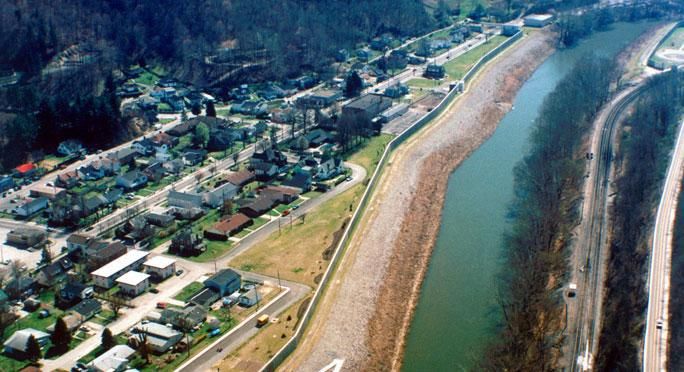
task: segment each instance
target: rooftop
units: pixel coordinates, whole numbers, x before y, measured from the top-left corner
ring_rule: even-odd
[[[121,365],[128,363],[128,358],[134,354],[135,350],[125,345],[116,345],[92,361],[89,365],[101,371],[114,371],[119,369]]]
[[[146,261],[143,265],[146,266],[155,268],[162,269],[166,268],[172,265],[176,262],[176,260],[162,256],[156,256]]]
[[[117,283],[126,285],[135,286],[147,280],[151,275],[135,271],[130,271],[115,280]]]
[[[149,252],[142,251],[138,250],[132,250],[127,252],[127,253],[111,262],[95,271],[90,274],[103,277],[109,277],[123,269],[127,267],[149,255]]]

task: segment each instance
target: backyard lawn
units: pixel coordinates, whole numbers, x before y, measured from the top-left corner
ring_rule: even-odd
[[[173,297],[174,299],[185,302],[190,299],[190,297],[197,293],[197,292],[205,286],[201,283],[197,282],[192,282],[186,286],[177,294]]]

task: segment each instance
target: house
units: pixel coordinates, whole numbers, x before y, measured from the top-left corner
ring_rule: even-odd
[[[3,193],[11,189],[15,186],[14,182],[12,177],[6,176],[0,176],[0,193]]]
[[[32,215],[47,208],[48,206],[48,198],[44,197],[40,197],[33,199],[28,199],[22,204],[16,207],[13,211],[16,215],[23,217],[27,217]]]
[[[149,252],[137,250],[132,250],[112,261],[91,273],[95,285],[106,289],[110,288],[114,285],[114,281],[129,271],[138,269],[149,254]]]
[[[22,276],[18,278],[10,280],[4,287],[4,292],[8,295],[10,299],[20,299],[25,298],[33,294],[36,286],[36,282],[33,278],[26,276]]]
[[[126,254],[126,246],[119,242],[108,243],[103,241],[92,240],[88,244],[88,246],[84,252],[86,259],[86,265],[88,270],[95,270],[116,259]]]
[[[279,169],[275,164],[271,163],[261,162],[253,165],[254,171],[255,176],[256,174],[257,179],[264,180],[268,180],[272,178],[278,174]]]
[[[127,253],[127,247],[120,242],[114,242],[110,243],[102,241],[91,240],[84,252],[84,254],[86,261],[87,270],[92,271],[102,267],[106,264],[114,261]]]
[[[127,148],[120,150],[115,153],[108,154],[108,157],[113,160],[117,160],[120,165],[128,164],[132,163],[139,154],[136,150],[132,148]]]
[[[130,147],[141,155],[145,156],[153,154],[155,150],[156,145],[151,139],[147,138],[142,138],[144,139],[134,141]]]
[[[424,73],[423,76],[430,79],[440,79],[444,78],[445,74],[445,70],[444,66],[435,64],[429,64],[426,68]]]
[[[170,88],[168,87],[174,88],[179,86],[179,82],[176,79],[172,78],[161,78],[156,84],[161,87],[166,88]]]
[[[167,134],[178,137],[188,134],[194,131],[195,127],[200,121],[198,117],[190,119],[175,126],[166,132]]]
[[[398,83],[399,84],[392,85],[385,89],[384,94],[385,96],[396,99],[401,97],[409,93],[409,89],[408,86],[404,84]]]
[[[146,179],[158,182],[165,176],[166,172],[161,162],[157,161],[149,165],[143,170],[143,174],[148,178]]]
[[[116,185],[125,189],[126,190],[133,190],[143,186],[147,183],[148,179],[146,175],[136,170],[132,170],[116,178]]]
[[[203,202],[207,205],[213,208],[216,208],[222,205],[225,201],[233,198],[237,195],[239,191],[239,187],[234,185],[227,181],[222,182],[224,183],[217,182],[217,183],[212,190],[208,190],[203,193]]]
[[[155,151],[155,160],[159,162],[166,162],[172,159],[172,154],[168,151],[168,147],[164,146],[162,147],[157,147]]]
[[[204,286],[217,292],[221,297],[229,295],[239,290],[241,286],[241,278],[238,273],[231,269],[222,269],[203,282]]]
[[[66,190],[62,188],[55,186],[49,186],[46,184],[39,184],[33,186],[33,188],[29,191],[29,195],[36,198],[40,197],[44,197],[52,200],[66,196]]]
[[[182,159],[172,159],[174,160],[170,160],[163,162],[162,166],[166,171],[167,173],[172,174],[177,174],[181,173],[184,167],[184,163],[183,163]]]
[[[251,218],[241,213],[237,213],[221,220],[215,224],[209,229],[204,231],[204,238],[211,240],[215,240],[226,241],[232,235],[240,231],[246,227],[252,225],[253,222]]]
[[[195,327],[206,320],[207,316],[207,311],[205,307],[200,305],[190,305],[181,309],[179,308],[167,308],[162,311],[159,321],[165,324],[171,324],[179,329]]]
[[[169,258],[161,256],[156,256],[148,260],[143,263],[143,268],[144,266],[146,272],[156,279],[159,280],[163,280],[171,276],[175,273],[176,267],[176,260]]]
[[[554,18],[553,14],[534,14],[524,17],[524,26],[530,27],[541,28],[553,22]]]
[[[164,353],[180,341],[183,336],[183,334],[165,325],[153,322],[148,322],[147,324],[139,323],[132,327],[130,331],[132,341],[135,343],[139,339],[137,335],[142,333],[146,334],[147,343],[151,350],[156,353]]]
[[[47,233],[45,231],[33,228],[20,227],[12,230],[7,233],[6,238],[6,243],[22,247],[34,247],[46,241],[47,237]]]
[[[33,336],[41,347],[44,347],[48,342],[50,338],[50,334],[31,328],[26,328],[15,331],[4,344],[4,352],[9,355],[24,356],[27,350],[28,339]]]
[[[242,187],[252,182],[256,179],[256,175],[252,172],[248,170],[241,170],[236,172],[232,172],[226,175],[226,179],[231,183],[239,187]]]
[[[264,195],[259,195],[256,199],[240,208],[240,212],[252,218],[256,218],[266,213],[279,203],[271,198]]]
[[[265,101],[257,100],[249,100],[241,103],[237,103],[232,105],[230,109],[231,113],[243,114],[244,115],[260,116],[265,115],[268,111],[268,107]]]
[[[188,150],[183,154],[182,158],[185,165],[192,166],[196,165],[202,162],[206,158],[206,154],[207,154],[205,150]]]
[[[103,197],[105,201],[105,205],[111,205],[113,204],[120,199],[123,194],[123,190],[116,188],[114,188],[107,191],[101,196]]]
[[[320,146],[325,143],[333,141],[333,137],[327,132],[321,129],[314,129],[305,135],[310,147],[316,147]]]
[[[294,202],[300,196],[301,190],[296,188],[285,186],[271,186],[266,187],[262,189],[260,195],[270,198],[278,203],[287,204]]]
[[[116,95],[125,98],[136,97],[142,94],[142,92],[140,88],[135,84],[127,83],[122,86],[116,90]]]
[[[14,173],[19,177],[20,177],[24,178],[33,176],[37,170],[37,167],[32,163],[25,163],[14,168]]]
[[[338,50],[335,56],[335,60],[338,62],[345,62],[349,59],[350,55],[349,51],[346,49],[342,49]]]
[[[430,41],[429,44],[429,48],[434,51],[438,50],[447,49],[451,46],[451,42],[447,39],[439,38],[440,39],[435,39]]]
[[[357,59],[362,62],[369,62],[367,61],[371,58],[372,54],[369,50],[365,49],[361,49],[356,52]]]
[[[405,114],[409,110],[409,105],[405,103],[401,103],[391,107],[380,114],[380,121],[383,123],[387,123]]]
[[[74,265],[69,258],[63,257],[52,263],[42,268],[38,273],[36,277],[36,281],[41,285],[47,287],[51,287],[65,279],[68,271],[72,269]]]
[[[86,321],[90,319],[102,310],[102,306],[100,302],[92,298],[87,298],[80,302],[70,309],[80,316],[79,317],[82,322]]]
[[[135,297],[146,291],[149,286],[149,279],[150,275],[148,274],[135,271],[128,271],[115,280],[119,287],[119,292],[131,297]]]
[[[116,345],[106,351],[88,364],[89,370],[96,372],[121,372],[126,370],[128,364],[135,352],[135,350],[126,345]]]
[[[57,151],[60,155],[67,156],[78,154],[84,151],[84,147],[80,142],[76,140],[71,139],[60,142],[58,146]]]
[[[167,214],[149,213],[144,216],[147,222],[153,225],[161,227],[165,227],[170,225],[174,222],[175,218],[173,215]]]
[[[179,139],[164,132],[160,131],[149,138],[157,146],[166,145],[169,149],[179,144]]]
[[[102,179],[105,175],[105,170],[101,168],[96,168],[92,163],[88,165],[78,168],[77,171],[80,178],[84,180],[97,180]]]
[[[77,185],[80,179],[77,171],[68,171],[58,175],[54,182],[56,186],[64,188],[69,189]]]
[[[342,111],[342,115],[351,115],[351,117],[355,117],[358,115],[362,115],[370,119],[375,117],[392,105],[392,99],[381,95],[367,94],[351,102],[343,107]]]
[[[167,200],[168,206],[173,207],[178,207],[187,209],[196,208],[201,208],[203,203],[203,199],[201,195],[195,193],[183,192],[179,192],[174,190],[170,190],[168,196]]]
[[[73,233],[66,240],[68,252],[72,252],[76,250],[85,250],[88,245],[93,239],[91,236],[79,233]]]
[[[311,88],[315,86],[317,81],[317,78],[313,76],[306,75],[295,79],[291,80],[291,84],[298,88],[298,89],[303,90]]]
[[[137,106],[142,110],[145,111],[151,111],[155,112],[158,110],[158,106],[160,102],[159,98],[155,98],[150,96],[143,96],[134,101]]]
[[[291,178],[283,182],[283,185],[287,186],[292,187],[298,188],[304,191],[308,191],[311,190],[312,184],[312,177],[310,173],[300,171],[293,174]]]
[[[79,282],[68,282],[59,292],[59,298],[67,302],[74,302],[83,300],[94,297],[93,287],[84,284]]]
[[[271,163],[279,167],[287,166],[287,158],[281,151],[271,148],[259,152],[255,152],[250,160],[250,165],[255,165],[259,163]]]
[[[245,293],[239,296],[239,304],[244,307],[249,307],[253,306],[259,302],[260,298],[260,297],[256,288],[251,288]]]
[[[319,109],[328,107],[335,103],[341,96],[341,92],[334,90],[319,90],[308,95],[298,98],[296,102],[298,107],[304,108]]]
[[[269,84],[269,85],[260,92],[259,91],[259,96],[267,100],[272,100],[282,98],[288,95],[286,91],[277,85],[273,84]]]

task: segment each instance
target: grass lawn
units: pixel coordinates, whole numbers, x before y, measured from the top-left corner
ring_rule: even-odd
[[[248,229],[253,230],[255,230],[262,226],[270,221],[270,219],[263,217],[258,217],[254,219],[253,218],[253,223],[252,225],[248,227]]]
[[[7,356],[3,354],[0,354],[0,371],[19,371],[30,364],[30,361],[26,361],[16,360]]]
[[[149,71],[145,70],[139,77],[134,80],[137,84],[139,84],[147,86],[153,86],[155,82],[159,79],[159,77],[153,73]]]
[[[674,30],[670,36],[666,39],[663,42],[658,49],[657,52],[661,52],[667,49],[677,49],[681,48],[684,44],[684,27],[681,27]],[[665,67],[671,66],[672,62],[668,60],[662,58],[654,54],[651,60],[659,64],[665,64]]]
[[[115,315],[113,311],[107,309],[103,309],[102,311],[92,318],[90,320],[98,324],[105,325],[110,323],[115,319]]]
[[[416,78],[408,81],[407,84],[410,88],[427,88],[429,89],[434,88],[440,84],[440,82],[439,81],[422,78]]]
[[[216,110],[217,116],[219,116],[226,117],[230,115],[230,109],[229,107],[227,108],[218,109]]]
[[[197,282],[192,282],[186,286],[177,294],[173,297],[174,299],[185,302],[192,296],[198,292],[198,291],[204,287],[205,286],[201,283]]]
[[[197,256],[191,256],[186,258],[190,260],[196,262],[208,262],[213,260],[223,255],[231,248],[233,243],[230,241],[223,242],[219,241],[205,241],[206,247],[206,251],[201,254]]]
[[[163,119],[159,119],[160,124],[162,124],[162,125],[170,123],[174,121],[176,119],[168,118],[161,118]]]
[[[302,197],[309,198],[309,199],[317,197],[323,194],[323,192],[317,191],[310,191],[301,195]]]
[[[231,266],[238,267],[246,271],[253,271],[275,277],[279,274],[284,279],[304,283],[315,288],[315,278],[324,272],[328,262],[323,256],[326,250],[332,247],[336,243],[334,236],[336,232],[340,233],[344,223],[351,215],[349,205],[355,206],[364,191],[364,184],[358,184],[350,189],[319,206],[307,214],[305,220],[297,219],[293,221],[293,226],[289,228],[289,222],[279,233],[275,233],[261,243],[238,256],[231,262]],[[370,175],[372,170],[376,165],[386,145],[394,136],[383,134],[376,137],[372,137],[366,144],[350,156],[347,160],[365,167]],[[309,197],[310,193],[303,196]]]
[[[458,80],[462,79],[466,72],[482,57],[505,41],[508,37],[498,35],[491,38],[485,43],[474,48],[462,55],[451,60],[444,65],[447,75],[453,80]]]

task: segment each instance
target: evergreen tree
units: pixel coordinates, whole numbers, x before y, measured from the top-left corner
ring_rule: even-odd
[[[206,116],[211,117],[216,117],[217,115],[214,103],[210,101],[206,103]]]
[[[63,317],[59,317],[56,322],[54,330],[51,336],[52,343],[58,350],[63,351],[67,350],[72,337],[71,333],[69,331],[65,321],[64,321]]]
[[[26,352],[27,358],[33,362],[37,362],[42,356],[41,353],[41,349],[39,343],[33,335],[30,335],[27,341],[26,348]]]
[[[201,122],[196,126],[194,136],[194,141],[196,145],[201,147],[204,148],[207,146],[209,139],[209,129],[207,125]]]
[[[116,340],[113,335],[110,329],[106,327],[102,333],[101,340],[101,346],[103,350],[108,350],[110,349],[117,344]]]
[[[352,71],[348,76],[346,80],[345,89],[345,97],[355,97],[359,95],[363,87],[363,82],[357,71]]]

